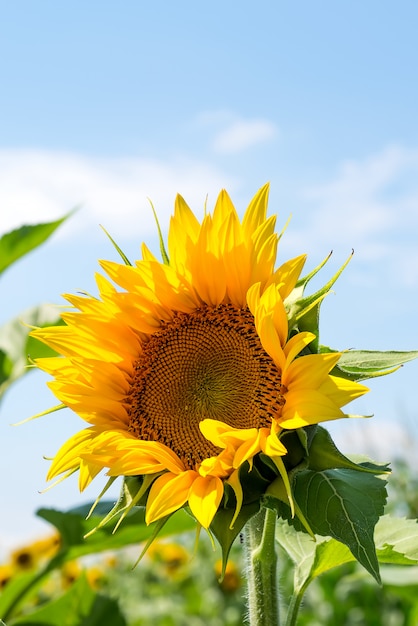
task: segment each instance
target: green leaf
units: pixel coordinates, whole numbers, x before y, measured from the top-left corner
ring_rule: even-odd
[[[329,433],[325,428],[318,426],[312,439],[309,451],[309,456],[308,461],[309,465],[309,469],[319,471],[329,469],[345,468],[375,474],[389,473],[388,466],[375,464],[369,461],[365,463],[361,464],[356,463],[345,456],[338,450]]]
[[[318,535],[333,537],[347,546],[355,557],[376,580],[380,582],[378,562],[373,538],[374,528],[379,518],[383,513],[383,508],[386,501],[386,481],[371,474],[363,473],[353,469],[331,469],[320,471],[304,470],[295,474],[294,497],[313,532]]]
[[[126,626],[126,621],[120,610],[116,600],[94,592],[88,584],[86,577],[82,575],[70,588],[67,592],[57,599],[43,605],[39,608],[13,621],[13,626],[61,626]]]
[[[418,358],[418,351],[379,351],[357,350],[349,350],[343,352],[338,362],[337,366],[333,369],[332,374],[356,381],[369,379],[391,373],[407,362]],[[329,348],[321,347],[321,351],[332,352]]]
[[[278,520],[276,538],[279,544],[295,564],[295,592],[299,593],[309,585],[315,578],[331,569],[356,560],[354,556],[346,546],[335,539],[328,537],[317,537],[315,542],[306,534],[298,531],[283,520]],[[380,518],[376,525],[375,534],[376,553],[380,564],[417,566],[418,562],[418,521],[384,515]],[[406,570],[406,578],[412,570],[409,566]]]
[[[43,327],[64,324],[59,315],[58,308],[48,304],[44,304],[32,308],[22,313],[19,317],[12,320],[0,327],[0,398],[12,382],[30,371],[30,360],[41,357],[54,356],[56,352],[39,341],[29,336],[30,326]]]
[[[294,582],[294,589],[297,594],[306,588],[315,577],[333,568],[348,562],[354,562],[355,558],[346,545],[332,538],[317,536],[315,541],[308,535],[302,532],[298,531],[284,520],[279,520],[277,529],[276,538],[280,546],[284,549],[295,565]]]
[[[47,240],[54,232],[74,211],[73,210],[60,219],[52,222],[44,223],[33,225],[25,225],[21,227],[3,235],[0,239],[0,274],[6,270],[13,263]]]
[[[25,571],[14,575],[4,588],[0,595],[0,615],[7,621],[19,607],[35,593],[42,582],[43,576],[36,572],[27,572]]]
[[[418,525],[417,520],[398,518],[388,515],[381,517],[376,527],[375,539],[379,561],[383,563],[390,564],[401,565],[418,564]]]

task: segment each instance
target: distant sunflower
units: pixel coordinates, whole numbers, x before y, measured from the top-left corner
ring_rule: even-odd
[[[48,384],[58,399],[91,425],[69,439],[55,456],[47,478],[79,471],[82,491],[103,468],[111,476],[142,476],[150,486],[146,504],[146,523],[161,519],[187,504],[200,525],[208,529],[222,500],[226,481],[236,493],[237,513],[244,499],[238,473],[244,462],[251,468],[254,456],[261,452],[269,456],[284,477],[283,457],[288,453],[280,438],[284,429],[294,429],[346,416],[340,408],[368,390],[361,385],[329,375],[341,354],[309,354],[309,345],[316,335],[290,328],[285,301],[295,288],[306,258],[303,254],[275,269],[278,236],[275,231],[275,216],[267,217],[268,185],[258,191],[240,220],[227,192],[221,191],[212,214],[206,213],[201,224],[181,196],[177,196],[168,234],[168,256],[163,248],[163,264],[143,245],[142,258],[133,266],[106,261],[101,266],[119,290],[105,277],[97,275],[99,297],[66,295],[74,310],[61,315],[66,325],[36,330],[32,334],[64,356],[37,360],[37,365],[55,378]]]

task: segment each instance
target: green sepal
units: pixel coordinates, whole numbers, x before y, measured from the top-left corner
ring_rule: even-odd
[[[307,285],[310,281],[328,261],[331,254],[310,273],[298,281],[294,289],[285,301],[286,309],[287,307],[290,328],[296,327],[298,332],[307,331],[314,334],[315,338],[310,345],[310,350],[315,353],[319,351],[319,314],[321,303],[352,258],[352,254],[326,284],[320,289],[313,294],[304,297],[304,292]]]
[[[236,538],[240,533],[248,520],[256,514],[260,508],[260,500],[242,506],[235,520],[233,528],[229,528],[235,514],[234,508],[219,508],[210,526],[210,530],[220,545],[222,553],[222,566],[221,577],[225,575],[225,570],[231,548]]]
[[[325,428],[318,426],[309,448],[308,465],[308,469],[315,471],[320,471],[330,469],[350,469],[375,474],[380,474],[391,473],[387,464],[375,464],[370,461],[363,463],[357,463],[351,460],[341,453],[336,446],[329,433]]]
[[[150,203],[153,213],[157,228],[158,233],[160,250],[162,259],[165,265],[169,265],[170,263],[168,254],[165,245],[160,225],[156,211],[150,199],[148,199]]]
[[[143,477],[136,477],[132,476],[124,477],[119,498],[112,509],[102,518],[98,525],[88,532],[85,536],[85,539],[117,517],[117,520],[113,533],[115,532],[123,520],[135,506],[145,506],[147,497],[147,493],[156,475],[147,475]],[[105,486],[98,498],[93,505],[87,517],[90,518],[98,503],[103,496],[114,481],[115,477],[111,477]]]
[[[135,562],[133,567],[135,568],[139,563],[142,559],[152,544],[156,539],[165,525],[173,514],[171,514],[157,520],[153,524],[153,533],[146,542],[140,554]]]
[[[270,458],[260,454],[253,458],[252,469],[247,461],[239,468],[239,481],[242,487],[244,499],[243,498],[243,505],[250,504],[255,501],[259,500],[260,496],[279,472]],[[220,508],[226,508],[234,510],[236,506],[236,500],[233,489],[226,481],[224,484],[224,498]],[[262,457],[269,462],[267,463],[263,462]]]
[[[381,351],[359,350],[348,350],[343,352],[337,364],[330,374],[354,381],[361,381],[389,374],[395,371],[405,363],[418,358],[418,351]],[[337,351],[325,346],[320,346],[320,353],[338,352]]]
[[[114,247],[122,259],[126,266],[132,266],[132,264],[119,246],[104,227],[100,225],[102,229],[111,242]]]

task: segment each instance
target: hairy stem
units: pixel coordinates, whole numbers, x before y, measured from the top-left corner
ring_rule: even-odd
[[[247,522],[245,543],[247,560],[248,608],[250,626],[279,626],[279,618],[277,578],[277,557],[275,545],[276,511],[268,508],[263,508]]]

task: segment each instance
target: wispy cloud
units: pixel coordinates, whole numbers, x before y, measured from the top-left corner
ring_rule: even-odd
[[[392,146],[364,159],[345,161],[337,170],[335,176],[326,182],[303,189],[301,193],[301,212],[295,217],[284,241],[284,246],[299,246],[308,245],[310,251],[325,251],[337,248],[349,250],[354,247],[357,258],[390,261],[403,284],[416,284],[418,280],[418,150]]]
[[[278,134],[277,126],[268,120],[260,119],[238,119],[229,124],[226,128],[220,131],[215,137],[212,145],[214,150],[219,153],[223,153],[227,154],[240,152],[248,149],[257,144],[273,139]]]
[[[225,110],[214,110],[201,112],[194,120],[193,125],[197,126],[200,132],[204,129],[208,129],[210,133],[208,139],[210,147],[216,154],[236,154],[247,150],[261,143],[272,140],[277,137],[279,133],[278,126],[270,120],[258,117],[252,118],[245,118],[231,111]]]
[[[75,229],[86,228],[101,223],[117,237],[130,237],[140,229],[142,234],[155,231],[155,225],[148,198],[150,198],[156,208],[162,224],[168,223],[168,217],[172,212],[175,195],[180,192],[194,209],[203,208],[207,193],[213,200],[223,186],[233,191],[237,182],[216,167],[204,161],[184,159],[163,160],[143,158],[95,158],[75,154],[42,150],[16,150],[0,150],[0,232],[5,232],[23,223],[33,223],[57,218],[76,205],[82,205],[81,209],[65,230],[66,236]]]

